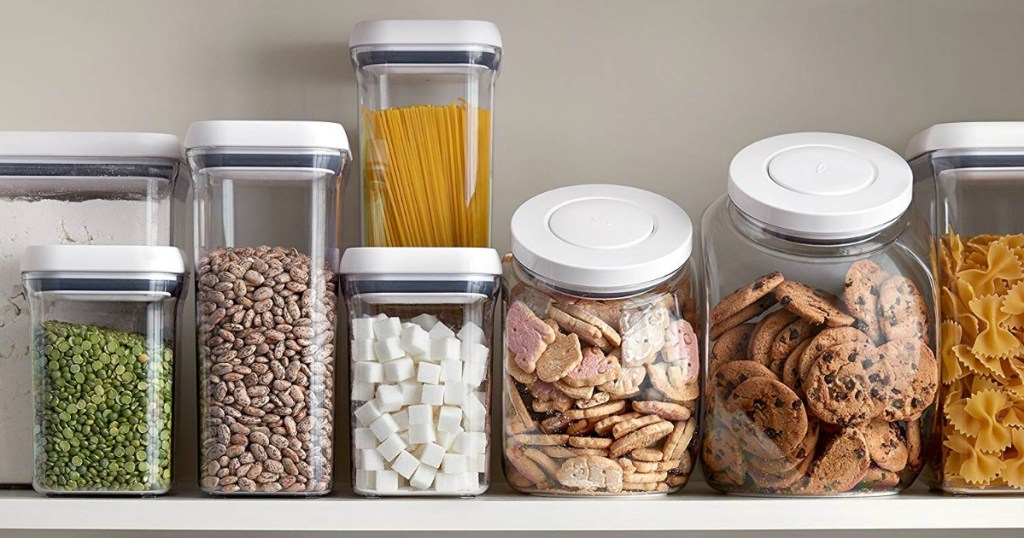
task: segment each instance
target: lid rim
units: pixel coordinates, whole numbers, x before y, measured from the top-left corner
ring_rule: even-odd
[[[122,159],[157,159],[173,161],[181,161],[181,145],[177,136],[171,134],[151,132],[101,131],[0,131],[0,159],[19,158],[62,158],[73,159],[77,158]]]
[[[158,273],[182,275],[186,274],[184,255],[180,249],[170,246],[115,245],[34,245],[25,248],[21,258],[20,271],[23,276],[34,273],[90,273],[99,274],[120,273],[124,274],[141,273],[153,274]]]
[[[351,156],[351,151],[347,133],[341,124],[331,122],[315,121],[245,120],[205,120],[192,123],[187,132],[183,144],[185,154],[204,149],[231,148],[251,148],[325,149],[342,152]]]
[[[345,277],[369,277],[377,275],[472,276],[500,277],[502,273],[501,257],[495,249],[478,247],[354,247],[346,249],[341,259],[338,272]]]
[[[360,21],[352,29],[349,41],[350,50],[358,47],[371,46],[413,46],[417,45],[430,46],[451,46],[455,45],[472,46],[489,46],[501,50],[502,40],[499,28],[495,23],[486,20],[456,19],[378,19]]]
[[[1024,121],[979,121],[975,122],[952,122],[935,124],[917,133],[909,140],[903,155],[908,161],[914,160],[924,155],[942,150],[1003,149],[1019,149],[1024,151]]]

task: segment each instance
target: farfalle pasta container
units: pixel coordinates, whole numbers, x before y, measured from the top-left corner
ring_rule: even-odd
[[[670,200],[650,192],[618,185],[580,185],[548,191],[524,203],[512,217],[512,255],[505,270],[505,297],[504,469],[511,486],[519,491],[545,495],[643,495],[668,493],[686,484],[695,461],[700,389],[695,274],[691,261],[692,225],[686,213]]]
[[[924,259],[910,241],[911,172],[906,162],[891,150],[867,140],[829,133],[798,133],[773,137],[748,146],[733,159],[729,171],[728,194],[706,209],[702,224],[707,294],[705,432],[701,455],[707,482],[717,490],[736,494],[822,496],[896,493],[914,481],[924,464],[923,445],[929,434],[939,375],[934,354],[933,291]]]
[[[1020,196],[1024,189],[1024,122],[938,124],[913,137],[907,151],[915,176],[917,195],[915,202],[923,218],[931,219],[935,238],[933,266],[939,299],[940,330],[938,347],[941,367],[940,428],[933,437],[936,450],[927,474],[930,485],[955,493],[1024,493],[1024,315],[1024,214],[1020,209]]]

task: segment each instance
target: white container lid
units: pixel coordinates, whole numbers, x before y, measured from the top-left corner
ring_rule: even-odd
[[[1014,149],[1021,150],[1024,146],[1024,122],[1003,121],[1001,122],[968,122],[936,124],[912,137],[904,154],[908,161],[926,153],[949,149]]]
[[[910,205],[912,196],[912,173],[907,162],[889,148],[868,140],[841,134],[811,132],[779,135],[753,143],[739,152],[730,163],[728,195],[741,211],[760,222],[803,238],[825,240],[854,238],[877,231],[901,216]]]
[[[185,138],[184,145],[187,152],[197,149],[212,149],[226,147],[307,149],[318,149],[339,150],[346,153],[350,153],[349,141],[344,127],[336,123],[313,121],[265,121],[243,120],[214,120],[195,122],[190,126]]]
[[[21,258],[21,273],[118,273],[122,274],[135,273],[158,273],[185,274],[185,264],[182,252],[177,247],[163,246],[84,245],[36,245],[26,247]]]
[[[357,23],[351,32],[349,44],[350,48],[362,46],[434,46],[447,49],[477,46],[502,47],[502,39],[498,26],[491,22],[476,20],[372,20]]]
[[[590,184],[558,188],[533,197],[518,208],[511,219],[512,254],[527,269],[545,279],[570,289],[598,293],[612,293],[634,290],[673,275],[688,259],[692,250],[692,223],[686,212],[669,199],[648,191],[621,185]]]
[[[174,160],[180,160],[181,146],[177,137],[170,134],[131,132],[78,132],[6,131],[0,133],[0,158],[25,157],[108,158],[130,158],[134,159],[155,158]]]
[[[347,276],[363,276],[412,275],[437,277],[467,275],[479,275],[498,276],[502,274],[501,260],[496,250],[485,248],[444,248],[398,247],[360,247],[346,249],[340,264],[340,273]]]

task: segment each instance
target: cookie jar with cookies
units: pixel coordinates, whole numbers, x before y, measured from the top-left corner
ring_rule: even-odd
[[[938,353],[940,366],[939,421],[934,454],[924,476],[931,485],[956,494],[1024,493],[1024,287],[1024,216],[1019,207],[1024,188],[1024,122],[974,122],[934,125],[913,138],[906,152],[915,176],[915,202],[923,218],[932,217],[935,280],[939,298]]]
[[[502,270],[499,254],[491,248],[459,248],[371,247],[347,249],[341,263],[343,290],[349,314],[352,433],[352,482],[355,493],[366,496],[476,496],[488,489],[490,381],[493,317],[499,294]]]
[[[685,485],[695,462],[700,386],[698,299],[691,254],[693,225],[684,211],[665,197],[635,188],[615,185],[578,185],[548,191],[525,202],[512,217],[512,255],[505,259],[505,298],[504,471],[511,486],[519,491],[544,495],[594,496],[665,494]]]
[[[708,483],[717,490],[736,494],[816,496],[895,494],[913,482],[923,466],[938,384],[932,286],[928,275],[927,254],[915,251],[905,240],[912,194],[911,170],[900,156],[879,144],[850,136],[826,133],[797,133],[773,137],[752,144],[735,156],[729,168],[728,194],[710,206],[703,216],[702,229],[707,293],[705,433],[700,456]]]

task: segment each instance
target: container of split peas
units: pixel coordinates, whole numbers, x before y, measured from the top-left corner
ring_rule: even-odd
[[[184,263],[180,250],[171,247],[65,245],[28,246],[22,258],[22,275],[31,311],[31,356],[34,374],[34,489],[45,494],[159,495],[168,491],[171,483],[171,452],[174,362],[174,333],[178,302],[184,283]]]

